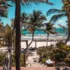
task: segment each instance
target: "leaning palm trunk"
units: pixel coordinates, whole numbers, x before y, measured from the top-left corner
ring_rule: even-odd
[[[16,70],[20,70],[20,49],[21,51],[20,47],[21,49],[20,42],[20,37],[21,39],[20,30],[20,0],[16,0],[15,5],[16,5],[15,14],[15,21],[16,33],[16,41],[15,48],[16,46],[15,50],[15,54],[16,64]]]
[[[68,14],[67,16],[68,20],[68,36],[65,42],[65,45],[67,43],[70,38],[70,15]]]
[[[67,43],[70,38],[70,28],[68,28],[68,32],[69,30],[68,35],[68,36],[65,42],[65,45]]]
[[[32,40],[28,45],[28,41],[26,41],[26,51],[24,51],[24,65],[26,68],[26,60],[28,56],[28,49],[31,44],[33,41],[34,36],[34,32],[33,30],[32,36]]]

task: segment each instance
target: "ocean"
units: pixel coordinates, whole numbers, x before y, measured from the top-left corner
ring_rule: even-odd
[[[56,32],[60,35],[66,35],[67,34],[67,30],[63,28],[56,28],[55,31]],[[39,34],[43,35],[41,34],[47,34],[42,30],[37,30],[33,33],[36,35],[41,35]],[[33,34],[31,33],[27,30],[23,30],[25,29],[21,30],[21,34],[24,35]]]

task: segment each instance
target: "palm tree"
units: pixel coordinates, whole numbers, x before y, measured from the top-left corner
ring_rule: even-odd
[[[20,44],[21,40],[20,29],[20,0],[15,0],[15,8],[16,6],[15,11],[15,25],[16,31],[15,29],[16,33],[16,41],[15,45],[16,49],[15,47],[15,53],[16,65],[16,70],[20,70],[20,49],[21,51],[20,47],[21,48]]]
[[[48,46],[49,34],[56,34],[55,29],[53,26],[54,24],[49,22],[48,23],[44,23],[44,24],[46,27],[46,29],[44,30],[47,34],[47,45],[45,46]]]
[[[5,37],[4,38],[5,42],[8,47],[8,70],[11,70],[11,64],[12,58],[11,60],[12,54],[11,52],[12,48],[12,28],[8,25],[6,25],[5,28],[5,33],[4,31]]]
[[[47,12],[47,16],[48,15],[52,13],[58,13],[54,15],[53,15],[50,21],[51,22],[55,22],[59,19],[63,17],[67,17],[68,21],[68,36],[65,43],[67,43],[67,42],[70,38],[70,6],[69,8],[70,1],[68,0],[62,0],[63,4],[63,6],[61,10],[57,9],[51,9]]]
[[[26,45],[27,45],[25,54],[27,53],[28,49],[28,48],[33,41],[34,35],[35,30],[40,28],[42,25],[43,20],[45,20],[46,19],[44,15],[41,15],[43,14],[39,11],[35,11],[35,9],[32,14],[29,15],[29,17],[28,21],[26,25],[26,29],[30,31],[29,32],[33,33],[32,34],[32,40],[28,45],[28,41],[26,41]],[[24,19],[25,18],[21,19],[24,20]],[[26,62],[26,61],[27,60],[23,61]],[[25,56],[25,57],[26,57],[27,56]],[[25,63],[25,65],[26,65],[26,64]]]
[[[28,50],[28,48],[32,42],[33,41],[34,33],[35,30],[40,28],[42,25],[43,20],[45,20],[45,16],[43,15],[42,14],[40,11],[35,11],[34,9],[33,13],[28,16],[27,15],[27,14],[23,12],[21,18],[22,23],[23,25],[22,26],[26,27],[24,29],[30,30],[28,31],[32,33],[32,41],[31,41],[29,45],[27,40],[26,42],[26,46],[27,44],[26,50],[27,51],[23,54],[26,54]],[[25,57],[24,62],[25,64],[24,65],[26,66],[26,56],[24,55],[24,59]]]

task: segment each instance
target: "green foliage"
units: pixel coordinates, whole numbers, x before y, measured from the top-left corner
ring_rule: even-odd
[[[53,50],[52,45],[51,46],[45,47],[41,47],[37,49],[37,52],[40,56],[39,62],[40,60],[40,62],[45,64],[45,61],[50,58],[50,59],[54,59],[54,53],[51,51]]]
[[[24,54],[22,53],[20,57],[20,64],[21,66],[25,66],[24,63]]]
[[[69,67],[70,65],[70,53],[69,53],[64,60],[67,64]]]
[[[15,54],[13,54],[12,57],[12,66],[15,66]]]
[[[0,66],[3,66],[5,61],[6,57],[7,54],[1,53],[0,54]],[[24,54],[21,54],[20,59],[20,65],[23,66],[24,66]],[[12,66],[15,66],[15,55],[13,53],[12,58]]]
[[[24,66],[24,55],[25,54],[21,53],[20,60],[20,66]],[[15,55],[13,53],[12,58],[12,66],[15,66]]]
[[[61,49],[56,49],[52,52],[55,53],[54,58],[55,56],[55,61],[60,62],[58,61],[63,61],[66,56],[66,51]]]
[[[70,55],[70,46],[65,45],[61,40],[60,43],[59,41],[56,45],[56,47],[53,52],[54,54],[55,52],[55,60],[58,61],[64,61],[64,59],[68,59],[67,56],[69,53]]]
[[[5,54],[0,53],[0,66],[3,66],[4,65],[5,55]]]
[[[65,48],[65,44],[61,41],[59,41],[56,45],[57,48],[62,49],[63,49],[64,46]]]
[[[43,62],[40,63],[45,64],[45,61],[48,59],[44,58],[40,60]]]
[[[37,49],[37,52],[40,56],[40,62],[44,64],[46,63],[44,62],[48,59],[55,60],[53,61],[60,62],[65,62],[69,67],[70,65],[70,46],[65,45],[64,43],[60,41],[60,43],[59,41],[56,45],[56,47],[51,46],[53,45],[46,47],[42,47]]]
[[[35,11],[35,9],[32,14],[31,13],[29,17],[30,17],[28,24],[29,24],[29,26],[28,30],[31,32],[33,32],[37,29],[39,29],[42,25],[42,23],[45,19],[46,21],[46,18],[42,13],[41,11]]]

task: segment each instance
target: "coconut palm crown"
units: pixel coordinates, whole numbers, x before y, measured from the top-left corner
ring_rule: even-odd
[[[0,0],[0,16],[3,17],[7,17],[7,10],[9,6],[12,6],[6,2],[10,1],[8,0]]]
[[[20,23],[21,21],[20,25],[22,29],[23,26],[25,30],[26,29],[28,22],[29,18],[27,14],[28,13],[23,12],[21,15]]]
[[[28,23],[29,26],[28,30],[34,34],[34,32],[35,30],[40,28],[42,26],[42,22],[47,19],[45,17],[41,12],[42,11],[35,11],[35,9],[31,15],[30,13],[30,21]]]

